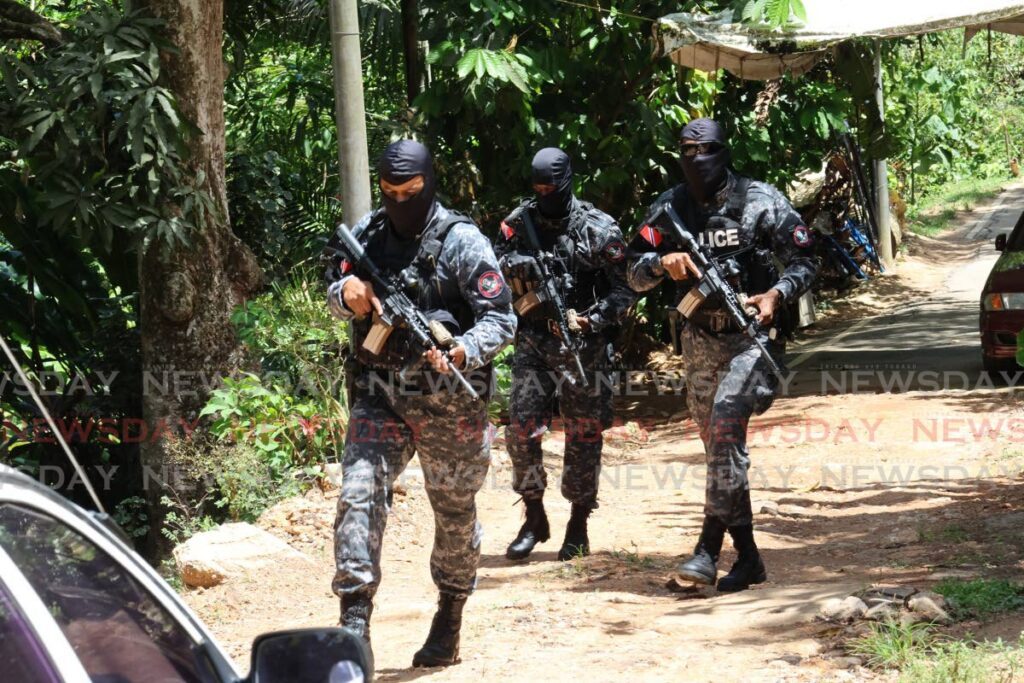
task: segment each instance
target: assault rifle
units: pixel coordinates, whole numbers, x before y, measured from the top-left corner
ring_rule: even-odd
[[[747,310],[711,252],[694,237],[669,201],[661,203],[647,219],[646,224],[667,227],[676,241],[689,256],[702,274],[697,283],[686,295],[678,306],[678,311],[688,320],[710,296],[718,296],[726,313],[737,327],[750,337],[773,372],[780,380],[784,379],[783,371],[757,336],[762,330],[753,316]]]
[[[529,208],[525,208],[520,214],[529,245],[533,251],[532,255],[538,267],[540,274],[542,292],[541,296],[527,295],[533,301],[524,305],[517,305],[517,312],[524,313],[543,300],[550,302],[555,312],[555,322],[563,345],[573,357],[581,385],[585,388],[590,386],[580,358],[582,343],[579,326],[575,321],[575,314],[567,309],[564,300],[559,292],[555,277],[552,273],[549,261],[552,257],[541,248],[537,231],[531,217]]]
[[[396,327],[403,326],[407,328],[413,340],[424,350],[440,350],[457,380],[474,399],[480,399],[479,394],[455,365],[450,354],[454,339],[449,330],[439,321],[431,321],[408,297],[394,280],[384,275],[367,255],[362,245],[344,224],[339,224],[336,233],[342,244],[341,254],[368,273],[375,288],[380,292],[383,312],[374,323],[363,344],[364,348],[375,354],[380,353],[389,335]]]

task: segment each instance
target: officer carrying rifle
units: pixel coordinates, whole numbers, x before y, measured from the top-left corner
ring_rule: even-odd
[[[474,498],[484,483],[490,460],[486,403],[492,358],[513,339],[515,324],[510,295],[491,245],[469,218],[451,212],[436,200],[436,184],[430,152],[422,144],[404,139],[387,147],[379,163],[383,207],[365,216],[350,232],[343,226],[329,243],[328,304],[335,317],[353,321],[354,363],[348,369],[350,418],[342,461],[343,477],[335,526],[336,572],[332,587],[341,600],[341,624],[369,640],[374,595],[381,580],[380,550],[395,481],[416,451],[422,465],[426,490],[435,518],[435,540],[430,562],[431,575],[441,595],[427,640],[413,658],[413,666],[444,666],[458,663],[462,610],[475,585],[481,539]]]
[[[513,466],[513,488],[524,500],[526,520],[505,553],[509,559],[525,559],[538,544],[551,538],[543,500],[547,479],[543,464],[542,437],[552,422],[556,398],[565,429],[565,450],[561,492],[573,505],[558,560],[589,554],[588,517],[597,504],[603,430],[610,426],[613,409],[610,382],[600,381],[596,373],[609,367],[611,344],[617,325],[637,298],[625,281],[625,244],[614,219],[574,196],[570,157],[560,149],[546,148],[539,151],[532,162],[532,180],[536,197],[523,202],[503,221],[495,249],[512,292],[519,321],[512,364],[512,388],[507,443]]]
[[[693,555],[677,568],[677,581],[712,585],[725,592],[742,590],[767,579],[766,568],[755,543],[748,477],[749,457],[745,439],[749,418],[770,408],[778,390],[785,337],[790,331],[786,308],[810,286],[817,270],[810,233],[799,215],[775,187],[739,175],[730,166],[731,155],[723,129],[712,119],[695,119],[681,131],[681,161],[686,182],[661,195],[652,206],[642,228],[630,244],[629,283],[638,293],[652,289],[668,277],[678,305],[676,320],[683,320],[678,334],[687,382],[687,405],[705,446],[707,473],[703,528]],[[726,531],[731,535],[738,556],[729,573],[718,580],[717,563]]]

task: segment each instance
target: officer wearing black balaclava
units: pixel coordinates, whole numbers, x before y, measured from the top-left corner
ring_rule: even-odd
[[[544,148],[535,155],[532,164],[532,184],[538,194],[536,199],[537,209],[544,218],[561,220],[569,216],[574,203],[572,170],[569,155],[557,148]]]
[[[575,197],[570,156],[558,148],[544,148],[534,156],[531,177],[535,196],[522,202],[503,222],[495,247],[505,276],[513,291],[519,322],[512,365],[512,385],[506,441],[514,471],[513,488],[524,500],[526,520],[505,554],[510,559],[526,559],[536,544],[549,540],[550,529],[543,503],[546,482],[541,441],[554,416],[555,398],[565,427],[565,450],[561,492],[573,505],[558,558],[563,561],[589,552],[588,517],[596,507],[602,446],[602,431],[610,425],[612,400],[609,382],[597,381],[597,373],[608,369],[617,327],[636,298],[626,282],[624,240],[612,217]],[[581,343],[580,359],[590,385],[584,387],[574,361],[560,335],[551,302],[538,297],[542,285],[536,259],[538,250],[550,255],[550,273],[572,320],[570,327]],[[534,224],[539,244],[532,244],[526,228],[527,218]]]
[[[382,539],[395,481],[416,450],[424,473],[424,482],[435,517],[435,549],[430,559],[431,573],[439,592],[439,603],[425,644],[413,657],[413,666],[443,666],[458,662],[462,609],[476,582],[481,536],[474,499],[484,482],[490,457],[486,398],[493,358],[512,340],[516,323],[510,295],[491,245],[469,218],[447,210],[436,198],[436,184],[430,152],[419,142],[404,139],[387,147],[378,164],[383,207],[365,216],[352,230],[370,258],[431,321],[442,324],[454,337],[449,356],[484,397],[477,400],[453,383],[441,381],[450,368],[437,350],[423,355],[435,372],[409,369],[424,367],[420,348],[411,343],[404,328],[383,324],[381,302],[362,266],[328,253],[328,307],[337,318],[351,322],[354,354],[346,364],[350,416],[342,462],[343,475],[335,528],[336,572],[332,587],[341,600],[341,624],[370,641],[370,618],[381,573]]]
[[[423,144],[410,140],[403,140],[389,146],[381,157],[378,165],[382,186],[382,203],[391,225],[399,236],[405,239],[414,239],[427,226],[436,208],[436,184],[430,152]],[[418,190],[413,193],[397,196],[392,192],[385,191],[387,187],[397,187],[411,182],[419,179],[409,190]]]
[[[677,568],[677,582],[717,585],[719,591],[737,591],[767,580],[765,565],[754,540],[748,473],[750,460],[745,438],[750,417],[769,409],[779,385],[753,341],[731,322],[718,301],[711,296],[689,318],[670,313],[669,322],[676,326],[684,363],[689,413],[698,426],[705,449],[707,474],[703,527],[693,555]],[[755,315],[762,329],[758,337],[780,364],[790,324],[786,309],[813,283],[817,266],[810,232],[786,198],[772,186],[740,175],[731,166],[731,154],[723,128],[711,119],[695,119],[682,130],[679,152],[684,182],[660,196],[650,210],[649,217],[661,203],[671,203],[690,231],[720,264]],[[665,281],[674,307],[697,284],[701,272],[671,234],[644,222],[629,247],[629,283],[637,292],[645,292]],[[732,538],[738,557],[727,575],[717,578],[717,563],[726,531]]]

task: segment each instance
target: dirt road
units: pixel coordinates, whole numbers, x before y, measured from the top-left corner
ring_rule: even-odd
[[[569,509],[554,488],[546,500],[556,536],[525,563],[509,563],[502,554],[521,523],[503,448],[496,448],[490,481],[477,499],[485,532],[479,588],[468,603],[462,643],[463,664],[446,670],[411,670],[411,657],[427,633],[435,599],[427,564],[434,527],[414,459],[393,510],[384,546],[384,580],[376,601],[374,644],[380,680],[707,681],[800,681],[869,679],[876,675],[830,657],[830,627],[813,619],[822,601],[877,583],[926,585],[948,576],[1019,576],[1024,564],[1024,401],[1020,392],[980,382],[976,326],[978,291],[992,259],[992,232],[1010,226],[1024,204],[1024,189],[1014,188],[994,211],[967,214],[955,230],[938,239],[915,238],[899,273],[865,287],[838,322],[825,323],[791,350],[790,361],[800,371],[787,396],[751,425],[752,472],[758,540],[766,556],[770,582],[738,595],[719,595],[709,591],[676,592],[666,585],[673,566],[692,548],[700,523],[703,494],[703,452],[691,421],[679,418],[679,397],[621,402],[622,416],[645,425],[647,434],[621,430],[607,449],[599,509],[591,520],[592,557],[563,564],[554,559]],[[280,505],[265,517],[265,525],[317,560],[320,572],[281,570],[204,591],[188,591],[187,598],[244,666],[250,639],[265,630],[337,623],[337,602],[328,589],[332,570],[329,530],[336,494],[312,495]],[[859,392],[839,395],[841,375],[863,371]],[[925,371],[954,377],[965,386],[934,386]],[[1020,620],[982,627],[1005,637],[1019,628]],[[557,433],[549,444],[552,481],[559,475]],[[900,373],[917,372],[913,380],[891,380]],[[733,558],[728,550],[721,564],[727,569]],[[893,391],[875,393],[884,381]]]

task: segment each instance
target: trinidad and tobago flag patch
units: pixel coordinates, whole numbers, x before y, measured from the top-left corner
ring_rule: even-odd
[[[811,246],[813,239],[809,230],[805,225],[797,225],[793,230],[793,241],[798,247],[805,248]]]
[[[649,225],[645,225],[640,231],[640,235],[649,243],[654,247],[658,247],[662,241],[662,236],[659,230]]]
[[[504,289],[504,283],[500,274],[495,271],[487,271],[480,276],[478,280],[478,290],[481,296],[487,299],[493,299],[500,295]]]
[[[621,241],[615,240],[606,245],[604,251],[608,259],[613,262],[620,262],[625,256],[625,246]]]
[[[346,259],[341,261],[340,267],[340,271],[342,275],[349,273],[353,268],[350,262]]]
[[[515,231],[506,221],[502,221],[500,226],[501,232],[504,238],[507,240],[513,239],[511,238],[515,236]]]

